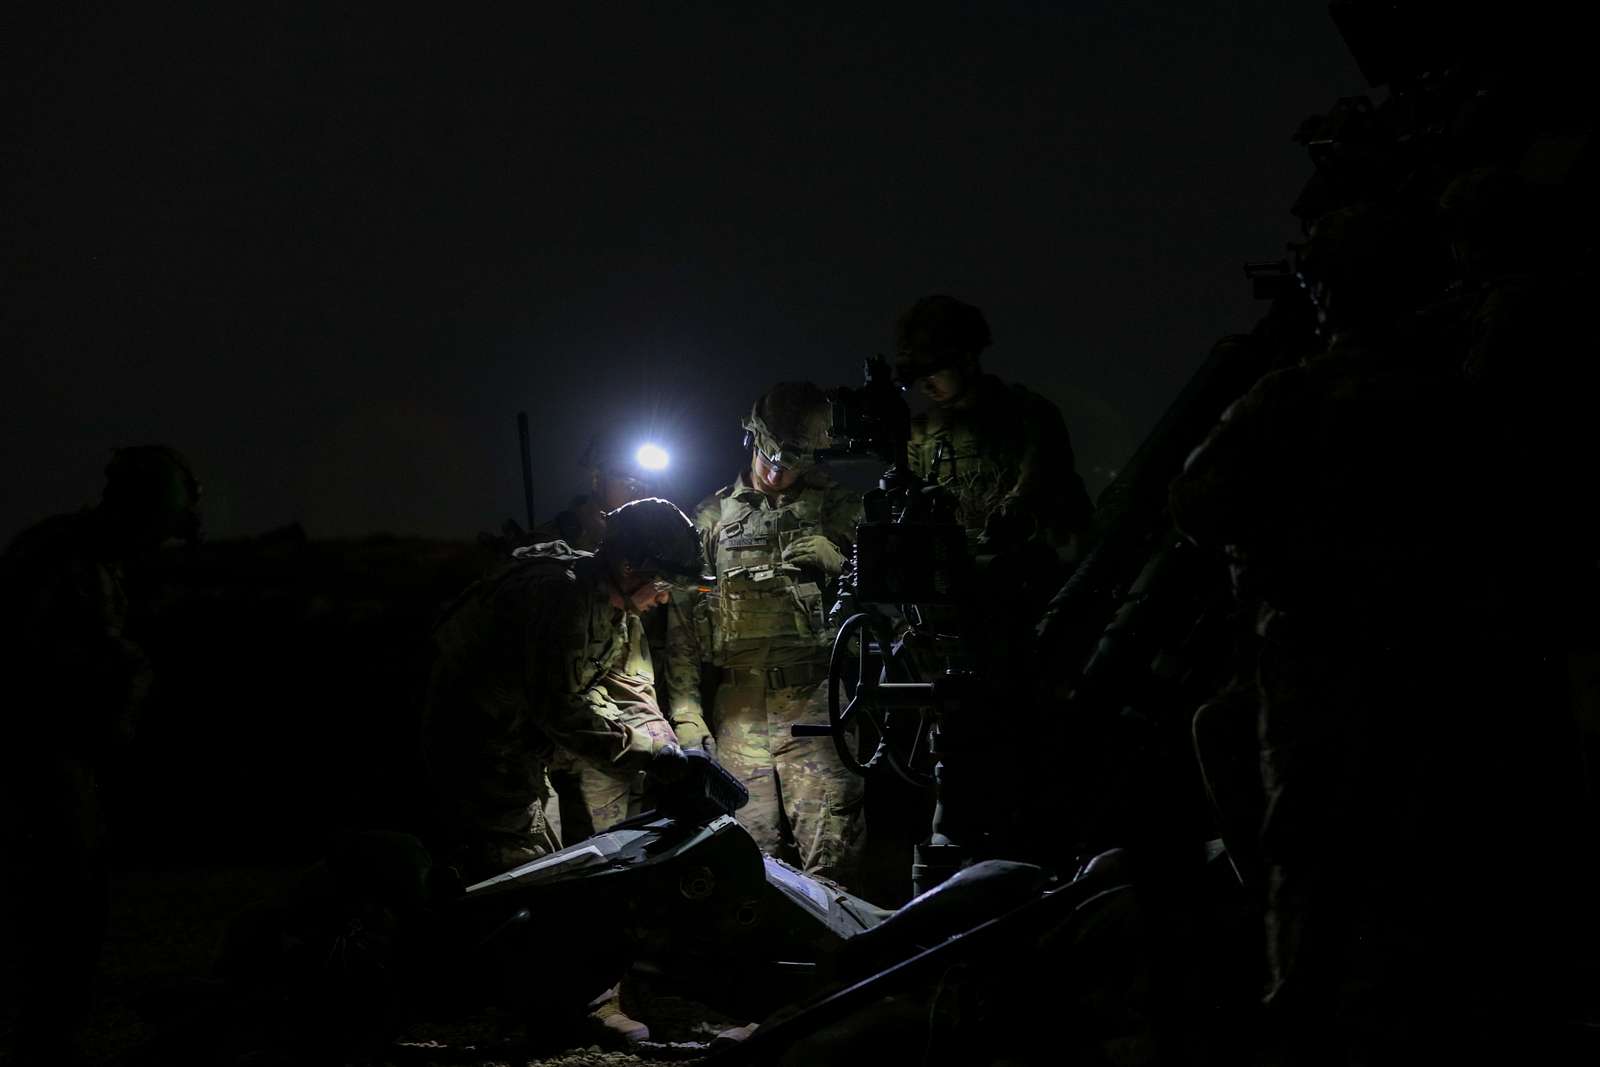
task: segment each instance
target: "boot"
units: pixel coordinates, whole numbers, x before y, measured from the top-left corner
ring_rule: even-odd
[[[591,1003],[588,1017],[592,1027],[600,1031],[599,1036],[603,1039],[609,1038],[613,1042],[631,1046],[649,1040],[650,1032],[647,1025],[628,1016],[622,1009],[619,985],[611,988]]]

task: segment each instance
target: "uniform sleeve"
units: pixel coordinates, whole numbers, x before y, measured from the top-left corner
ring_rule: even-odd
[[[711,732],[706,722],[701,698],[702,666],[709,658],[709,649],[703,648],[696,620],[707,608],[703,594],[697,592],[673,597],[665,608],[668,613],[666,681],[669,698],[668,718],[683,745],[697,748]],[[702,538],[708,563],[715,568],[716,525],[719,512],[718,499],[714,495],[697,506],[693,521]]]
[[[675,595],[666,606],[668,627],[666,677],[669,696],[668,718],[683,745],[687,747],[702,747],[702,740],[711,733],[705,720],[701,697],[701,674],[705,653],[701,646],[694,622],[694,611],[701,606],[702,594],[696,593]]]
[[[658,700],[651,651],[640,616],[627,616],[624,621],[627,637],[627,646],[624,654],[617,657],[610,668],[602,674],[597,686],[617,711],[604,713],[637,732],[642,732],[652,740],[652,753],[664,743],[685,743],[663,715]]]
[[[863,517],[863,502],[861,493],[839,486],[830,486],[826,500],[822,520],[822,528],[825,535],[839,547],[847,552],[854,543],[856,535],[856,527]]]
[[[534,611],[525,632],[525,682],[529,706],[539,711],[539,726],[549,740],[602,770],[623,774],[645,769],[663,742],[638,725],[632,724],[610,688],[604,667],[588,658],[591,634],[598,625],[611,626],[610,619],[597,619],[593,595],[579,583],[547,583],[534,599]]]
[[[1007,492],[1000,505],[1006,511],[1022,511],[1066,532],[1075,533],[1086,528],[1092,513],[1092,505],[1082,478],[1078,472],[1069,433],[1059,409],[1047,399],[1031,393],[1023,393],[1025,410],[1020,413],[1028,432],[1019,462],[1017,481]]]

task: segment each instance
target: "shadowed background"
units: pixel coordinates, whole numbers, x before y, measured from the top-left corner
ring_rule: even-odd
[[[596,424],[625,418],[674,450],[671,494],[686,505],[731,476],[739,460],[737,417],[763,387],[783,377],[855,385],[862,356],[887,349],[895,313],[922,293],[946,289],[986,310],[996,338],[987,367],[1042,391],[1065,409],[1091,491],[1102,489],[1218,334],[1248,328],[1256,314],[1239,264],[1278,255],[1293,231],[1287,209],[1309,168],[1290,136],[1299,119],[1364,86],[1321,4],[1162,5],[1091,0],[1075,4],[885,5],[682,4],[532,5],[513,14],[354,12],[320,4],[154,11],[58,5],[7,26],[6,256],[3,530],[92,499],[111,446],[158,438],[188,453],[208,487],[208,529],[220,537],[255,534],[297,519],[313,538],[376,532],[464,538],[522,513],[513,414],[530,411],[540,516],[583,487],[575,461]]]

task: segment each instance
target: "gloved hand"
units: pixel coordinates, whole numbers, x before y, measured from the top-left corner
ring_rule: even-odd
[[[715,742],[711,734],[688,722],[674,724],[674,730],[677,735],[679,744],[685,750],[698,748],[713,756],[715,755]]]
[[[681,781],[688,776],[692,768],[688,758],[681,747],[675,743],[667,743],[657,749],[646,772],[665,784],[671,784]]]
[[[845,560],[841,551],[824,535],[813,534],[798,538],[789,544],[783,553],[783,561],[797,565],[818,567],[829,577],[837,576],[842,570]]]

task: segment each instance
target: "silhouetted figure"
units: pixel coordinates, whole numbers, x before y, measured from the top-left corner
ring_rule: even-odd
[[[1429,245],[1411,219],[1360,205],[1319,219],[1299,265],[1330,340],[1325,354],[1268,375],[1231,407],[1172,487],[1172,513],[1186,534],[1227,556],[1240,599],[1257,608],[1259,751],[1266,806],[1260,840],[1267,904],[1268,998],[1284,1028],[1290,1063],[1407,1063],[1422,1055],[1450,1058],[1469,1046],[1548,1034],[1553,1006],[1539,1003],[1549,915],[1529,911],[1536,882],[1495,858],[1512,853],[1547,855],[1533,737],[1550,708],[1541,705],[1536,666],[1516,616],[1506,613],[1518,576],[1503,554],[1516,543],[1492,451],[1454,353],[1418,324],[1413,312],[1430,294]]]
[[[107,909],[105,851],[97,786],[99,772],[128,745],[151,678],[146,656],[123,632],[129,608],[124,571],[171,538],[198,539],[200,486],[183,458],[167,447],[151,445],[119,449],[107,467],[103,500],[93,508],[47,519],[15,537],[0,562],[0,605],[5,633],[0,646],[6,695],[0,761],[6,828],[4,867],[9,877],[19,955],[18,1058],[24,1062],[64,1062],[74,1055],[77,1033],[90,1008],[91,985],[105,930]]]

